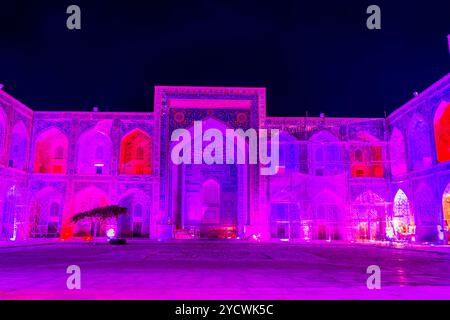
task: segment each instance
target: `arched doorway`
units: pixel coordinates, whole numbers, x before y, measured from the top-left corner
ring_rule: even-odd
[[[394,198],[393,216],[392,221],[392,226],[394,231],[394,235],[397,240],[415,240],[415,222],[413,214],[410,207],[410,203],[408,198],[402,189],[399,189],[396,194]]]
[[[204,181],[202,185],[201,191],[202,195],[202,216],[203,214],[202,223],[205,224],[215,224],[219,223],[220,219],[221,194],[220,189],[220,184],[213,179],[209,179]]]
[[[299,238],[300,236],[299,206],[292,200],[291,201],[281,202],[272,202],[270,206],[270,229],[271,237],[274,238],[283,240],[290,239]]]
[[[446,188],[443,194],[442,201],[444,220],[443,218],[444,224],[444,228],[446,235],[446,239],[447,243],[450,243],[450,183],[449,183]]]
[[[342,212],[343,204],[333,192],[327,190],[322,192],[314,198],[314,202],[312,207],[313,213],[313,239],[322,240],[339,240],[343,239],[343,228],[344,224]]]
[[[17,185],[12,185],[8,190],[6,194],[3,210],[3,216],[1,217],[2,221],[0,238],[5,238],[5,239],[13,241],[24,238],[28,236],[27,230],[27,226],[24,220],[24,200],[22,194]]]
[[[62,195],[52,187],[46,187],[38,192],[31,203],[30,218],[30,237],[58,237],[61,231],[63,200]]]
[[[75,197],[74,208],[74,214],[87,211],[99,207],[103,207],[108,206],[109,202],[107,194],[99,188],[95,186],[89,186],[78,192]],[[75,223],[77,224],[74,227],[74,236],[85,237],[91,237],[94,233],[94,224],[87,219]],[[96,231],[98,235],[105,235],[105,225],[98,225]]]
[[[386,228],[385,217],[386,209],[385,200],[375,193],[371,191],[366,191],[359,195],[352,204],[353,222],[353,238],[357,241],[367,241],[384,240],[386,237]]]
[[[141,190],[137,189],[131,189],[124,194],[119,201],[119,205],[128,209],[128,214],[119,216],[117,223],[119,236],[128,238],[133,237],[144,237],[148,236],[148,229],[150,213],[149,213],[148,209],[150,205],[149,197]]]

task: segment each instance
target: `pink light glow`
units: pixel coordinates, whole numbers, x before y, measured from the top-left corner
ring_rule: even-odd
[[[23,170],[23,177],[6,174],[0,185],[0,191],[9,189],[15,180],[18,191],[16,195],[0,194],[2,226],[10,238],[58,236],[62,239],[91,236],[93,227],[89,222],[71,223],[70,218],[75,213],[110,204],[120,204],[126,207],[130,214],[118,220],[116,234],[126,237],[137,237],[190,239],[205,238],[265,240],[278,239],[297,241],[394,241],[439,242],[448,235],[450,211],[445,179],[429,180],[438,175],[445,177],[446,167],[437,165],[447,162],[449,138],[446,130],[450,115],[448,98],[444,97],[450,76],[446,77],[416,97],[436,104],[428,106],[431,117],[407,104],[385,119],[266,117],[265,88],[183,87],[155,87],[155,111],[142,114],[124,113],[40,112],[35,114],[1,90],[2,98],[10,102],[7,112],[0,108],[0,162],[7,170]],[[216,129],[223,133],[228,129],[280,129],[280,160],[278,174],[263,178],[257,174],[262,164],[187,165],[176,166],[170,161],[171,133],[176,129],[186,129],[193,135],[194,121],[202,121],[205,129]],[[427,177],[421,177],[414,186],[409,183],[414,175],[423,170],[429,170]],[[103,222],[98,233],[104,235],[109,226]],[[443,225],[442,232],[431,226]],[[249,140],[240,148],[248,150]],[[9,121],[10,115],[21,121]],[[245,151],[236,148],[235,153]]]
[[[107,230],[106,234],[108,238],[114,238],[115,236],[115,230],[112,228],[111,228]]]
[[[78,243],[66,251],[67,243],[58,243],[54,252],[64,247],[54,263],[60,267],[62,257],[69,252],[68,262],[76,252],[91,265],[102,264],[90,269],[93,283],[110,283],[104,279],[113,275],[125,283],[134,280],[122,271],[134,263],[145,265],[136,285],[154,286],[126,292],[109,288],[83,291],[83,298],[225,298],[257,298],[309,298],[311,291],[324,298],[341,298],[344,290],[350,298],[394,297],[404,288],[372,294],[357,287],[335,288],[317,271],[343,265],[345,258],[353,263],[341,273],[348,274],[370,252],[370,263],[383,257],[386,263],[397,265],[392,274],[402,285],[409,280],[405,264],[420,268],[427,263],[414,264],[426,255],[427,250],[441,250],[442,245],[450,242],[449,105],[450,74],[385,119],[267,117],[264,88],[156,87],[154,112],[138,114],[130,113],[32,112],[0,90],[0,231],[16,243],[23,239],[44,240],[54,238],[93,241],[93,234],[109,237],[164,240],[179,239],[185,241],[169,242],[170,250],[160,250],[166,243],[149,241],[122,251],[122,255],[108,254],[109,248]],[[225,133],[228,128],[280,129],[280,171],[272,176],[260,176],[261,164],[174,164],[170,159],[172,131],[180,128],[187,130],[194,136],[194,121],[202,121],[205,126]],[[73,214],[116,203],[127,209],[128,214],[98,222],[85,220],[75,223],[71,221]],[[439,285],[405,290],[403,296],[415,298],[424,292],[434,297],[448,296],[448,287]],[[396,249],[395,255],[401,255],[403,247],[409,250],[404,258],[409,259],[417,245],[422,250],[408,263],[382,256],[376,245],[388,245]],[[71,298],[77,295],[46,287],[41,293],[31,289],[15,290],[10,294],[20,297],[36,297],[39,293]],[[195,254],[189,249],[176,247],[194,239],[220,239],[224,241],[199,241]],[[294,279],[310,282],[306,291],[290,285],[284,271]],[[97,249],[115,268],[103,273],[106,262],[91,253]],[[234,279],[231,287],[217,286],[218,279]],[[250,148],[247,141],[233,151],[234,155]],[[243,261],[238,273],[230,261]],[[190,259],[195,260],[195,268],[188,269],[185,262]],[[251,286],[242,291],[242,275]],[[261,272],[245,267],[247,260]],[[223,251],[216,248],[225,244],[232,246]],[[198,279],[203,279],[203,288],[197,289]],[[171,286],[166,285],[175,279],[184,279]],[[40,268],[47,280],[52,277]],[[317,281],[324,287],[319,289],[314,286]],[[437,270],[446,269],[443,261]],[[55,257],[42,256],[48,261]],[[287,261],[283,270],[278,267]],[[271,241],[271,245],[258,244]]]

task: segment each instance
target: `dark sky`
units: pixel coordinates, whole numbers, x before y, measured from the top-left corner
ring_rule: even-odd
[[[412,97],[412,92],[423,90],[450,71],[450,58],[446,36],[450,31],[450,1],[427,0],[423,1],[365,1],[347,0],[333,1],[233,0],[173,1],[169,0],[131,1],[111,1],[75,0],[43,1],[0,0],[0,83],[5,84],[5,90],[35,110],[90,110],[95,104],[105,111],[149,111],[153,109],[153,85],[261,86],[267,88],[267,108],[270,116],[303,115],[307,109],[312,117],[324,112],[329,116],[380,117],[386,111],[391,112]],[[82,13],[82,28],[79,32],[66,29],[66,7],[71,4],[80,5]],[[371,4],[380,5],[382,15],[382,29],[374,31],[366,29],[366,7]]]

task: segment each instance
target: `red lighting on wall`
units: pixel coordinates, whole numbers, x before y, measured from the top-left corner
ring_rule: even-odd
[[[152,174],[152,169],[151,160],[152,156],[151,151],[151,139],[147,134],[140,130],[134,130],[123,138],[120,149],[120,174]]]
[[[383,163],[382,148],[381,146],[372,146],[366,147],[359,148],[353,151],[351,158],[351,173],[352,177],[383,177],[384,173]]]
[[[445,162],[450,160],[450,103],[443,103],[438,109],[436,113],[434,124],[436,145],[437,151],[437,156],[438,162]]]

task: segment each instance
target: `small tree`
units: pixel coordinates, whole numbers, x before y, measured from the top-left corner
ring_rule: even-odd
[[[117,218],[121,215],[128,213],[128,209],[117,205],[109,205],[111,206],[99,207],[84,212],[76,213],[71,219],[72,222],[75,223],[85,219],[90,219],[91,223],[94,223],[94,230],[93,235],[94,243],[95,245],[95,238],[97,235],[97,227],[100,222],[113,218]]]

